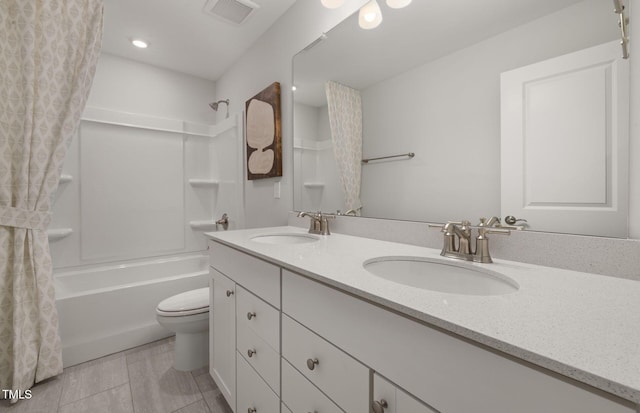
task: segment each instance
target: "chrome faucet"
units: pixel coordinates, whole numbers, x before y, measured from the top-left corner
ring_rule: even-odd
[[[229,225],[229,220],[228,215],[227,213],[223,213],[222,217],[214,223],[216,223],[216,225],[222,225],[223,229],[223,230],[227,230]]]
[[[430,227],[439,227],[444,234],[444,241],[441,255],[446,257],[484,263],[489,263],[493,262],[489,252],[489,240],[486,234],[496,234],[509,235],[511,230],[499,228],[500,220],[498,217],[493,217],[488,220],[481,218],[480,223],[476,226],[472,226],[469,221],[464,220],[460,222],[456,222],[450,221],[443,225],[435,224],[429,224]],[[472,229],[477,229],[478,234],[476,238],[475,252],[471,248],[471,239]]]
[[[297,216],[300,217],[306,217],[310,218],[310,222],[309,233],[323,235],[330,235],[330,232],[328,219],[334,219],[336,215],[328,214],[324,214],[319,211],[315,213],[305,212],[299,212]]]

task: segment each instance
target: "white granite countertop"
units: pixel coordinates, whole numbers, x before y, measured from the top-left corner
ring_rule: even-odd
[[[510,294],[489,296],[465,295],[438,292],[403,285],[373,275],[363,268],[363,261],[382,256],[413,256],[429,258],[441,258],[438,250],[403,244],[337,234],[319,238],[317,242],[283,245],[265,244],[251,240],[255,235],[293,233],[306,234],[306,230],[295,227],[275,227],[210,233],[204,234],[212,239],[399,312],[601,389],[640,404],[640,282],[497,259],[493,264],[472,264],[504,274],[519,284],[519,291]]]

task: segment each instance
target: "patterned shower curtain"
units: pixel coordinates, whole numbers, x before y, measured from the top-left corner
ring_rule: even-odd
[[[62,373],[62,362],[51,260],[46,230],[50,221],[50,204],[57,187],[67,147],[77,127],[88,96],[100,50],[102,31],[102,0],[0,0],[0,388],[25,391],[42,380]]]
[[[360,216],[361,203],[360,198],[361,176],[362,144],[362,112],[361,99],[359,91],[329,80],[325,85],[331,134],[334,153],[337,163],[345,199],[345,206],[347,211],[351,210]]]

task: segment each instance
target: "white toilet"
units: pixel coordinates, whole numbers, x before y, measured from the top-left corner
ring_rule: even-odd
[[[209,288],[207,287],[181,293],[168,298],[159,303],[156,310],[157,321],[165,328],[176,333],[175,348],[175,369],[183,371],[191,371],[207,365],[209,356],[208,344],[209,316]]]

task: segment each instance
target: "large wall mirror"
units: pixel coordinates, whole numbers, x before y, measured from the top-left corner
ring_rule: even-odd
[[[620,35],[612,2],[605,0],[459,0],[414,1],[405,9],[390,9],[380,1],[384,20],[378,28],[370,30],[359,29],[357,14],[346,19],[294,57],[294,208],[298,210],[349,213],[368,217],[435,222],[468,219],[474,223],[481,217],[512,215],[503,209],[505,169],[504,159],[523,157],[521,153],[504,153],[504,105],[504,86],[500,81],[504,73],[616,41]],[[589,144],[582,134],[559,146],[553,159],[563,158],[562,168],[576,168],[581,175],[552,191],[557,170],[536,175],[544,194],[571,192],[580,185],[606,199],[596,201],[595,209],[618,210],[617,223],[605,223],[596,228],[578,224],[566,229],[562,223],[567,219],[538,216],[526,223],[529,230],[621,237],[628,237],[626,207],[611,197],[628,188],[626,170],[611,164],[611,159],[620,160],[623,147],[605,131],[603,141]],[[362,159],[412,153],[416,156],[385,159],[360,165],[360,209],[347,212],[338,164],[333,152],[326,87],[329,80],[358,92],[361,103]],[[593,89],[596,95],[601,88],[604,97],[599,109],[614,107],[622,96],[611,97],[608,83]],[[624,76],[625,72],[605,67],[593,76],[597,81]],[[555,102],[566,93],[547,85],[535,91],[550,90]],[[544,166],[545,148],[537,147],[538,158]],[[597,163],[597,177],[583,176]],[[573,118],[588,121],[580,111]],[[604,126],[620,120],[607,117]],[[580,121],[580,130],[594,129]],[[586,161],[588,156],[594,156],[597,162]]]

